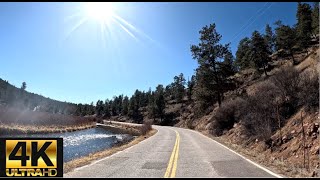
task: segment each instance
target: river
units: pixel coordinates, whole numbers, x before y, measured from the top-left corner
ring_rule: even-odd
[[[117,143],[126,140],[132,140],[134,137],[128,134],[115,134],[111,132],[100,127],[95,127],[97,128],[92,128],[78,131],[62,133],[38,134],[34,134],[4,135],[0,136],[1,137],[35,137],[56,138],[58,137],[63,138],[63,162],[67,162],[77,158],[89,155],[90,153],[94,153],[103,150],[109,149]]]

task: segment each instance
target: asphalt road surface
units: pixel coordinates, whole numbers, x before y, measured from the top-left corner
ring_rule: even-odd
[[[186,129],[172,127],[158,126],[152,126],[159,131],[151,137],[129,148],[97,161],[85,166],[76,169],[64,175],[64,177],[178,177],[265,177],[281,177],[254,163],[213,140],[195,131]]]

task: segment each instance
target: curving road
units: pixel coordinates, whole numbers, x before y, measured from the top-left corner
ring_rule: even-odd
[[[64,177],[282,177],[254,163],[213,140],[205,136],[198,132],[191,130],[173,127],[157,126],[152,126],[159,131],[155,135],[129,148],[97,161],[89,165],[77,169],[64,175]]]

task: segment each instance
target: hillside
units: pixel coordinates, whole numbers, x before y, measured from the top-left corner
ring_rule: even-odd
[[[18,88],[12,85],[7,81],[4,80],[0,78],[0,105],[18,108],[21,109],[35,111],[54,113],[61,114],[71,114],[75,112],[76,108],[76,104],[72,103],[63,102],[44,97],[44,96],[32,93],[22,89],[23,88]]]
[[[257,93],[266,93],[260,89],[270,85],[270,81],[280,72],[282,68],[291,67],[296,69],[299,77],[309,76],[318,77],[319,65],[319,51],[318,46],[313,46],[309,51],[308,56],[304,53],[295,54],[294,56],[298,63],[295,66],[290,59],[282,58],[275,59],[270,62],[271,67],[268,71],[268,78],[264,74],[252,69],[240,71],[230,78],[237,82],[237,88],[224,94],[224,105],[220,108],[217,103],[210,107],[206,116],[196,117],[195,104],[193,100],[189,101],[186,95],[181,102],[177,104],[175,100],[166,99],[165,115],[162,121],[158,118],[153,118],[154,124],[171,125],[179,127],[194,129],[203,133],[209,136],[213,136],[218,140],[232,147],[235,146],[237,150],[263,164],[276,169],[280,168],[279,173],[288,176],[315,176],[314,169],[319,167],[319,142],[317,138],[319,134],[318,128],[320,123],[317,121],[318,115],[318,108],[308,108],[308,102],[303,102],[295,108],[297,108],[285,116],[281,114],[281,129],[275,128],[271,130],[269,134],[260,135],[253,133],[248,133],[248,125],[244,116],[239,116],[234,108],[236,106],[245,113],[248,113],[245,106],[241,100],[239,105],[236,104],[238,99],[253,95]],[[111,116],[109,119],[120,121],[135,122],[135,120],[126,116]],[[145,121],[149,121],[149,112],[146,106],[139,109]],[[304,122],[305,140],[303,142],[301,123],[302,120]],[[217,126],[220,115],[225,124]],[[308,94],[316,101],[318,101],[318,95],[312,94]],[[305,170],[304,166],[308,168],[307,157],[309,151],[309,172]],[[306,147],[305,158],[305,166],[303,161],[304,154],[303,147]],[[262,124],[251,124],[251,126],[261,126]],[[268,99],[273,98],[268,95],[264,98]],[[228,118],[234,119],[228,123]],[[216,132],[220,127],[222,131]],[[267,156],[270,161],[265,161]],[[315,86],[318,88],[317,80]],[[308,93],[312,93],[311,89]]]
[[[63,102],[44,97],[40,95],[29,92],[24,89],[15,87],[7,81],[0,79],[0,134],[16,133],[41,132],[61,132],[79,130],[93,127],[96,120],[94,117],[82,117],[77,114],[79,108],[83,107],[91,107],[86,105]]]

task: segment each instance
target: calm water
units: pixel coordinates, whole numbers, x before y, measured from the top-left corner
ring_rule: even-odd
[[[93,128],[84,130],[62,133],[38,134],[6,135],[5,137],[49,137],[56,138],[58,137],[63,138],[63,162],[67,162],[73,159],[88,155],[91,153],[93,153],[110,148],[117,143],[127,139],[132,140],[133,136],[126,134],[115,134],[111,132],[100,127]],[[1,137],[4,137],[3,134]]]

